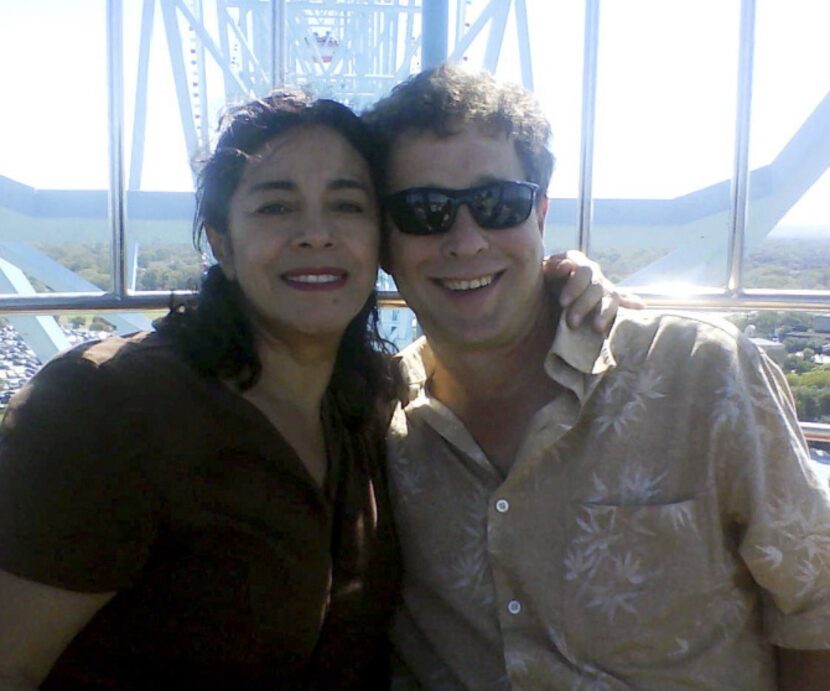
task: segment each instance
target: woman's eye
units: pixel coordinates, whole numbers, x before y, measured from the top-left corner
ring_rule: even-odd
[[[342,213],[361,213],[365,210],[363,204],[354,201],[346,200],[342,200],[335,203],[334,206],[335,210]]]
[[[290,208],[285,204],[277,202],[272,202],[262,206],[257,209],[257,214],[268,215],[281,215],[290,212]]]

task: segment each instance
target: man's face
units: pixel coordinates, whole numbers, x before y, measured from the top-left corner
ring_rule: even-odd
[[[513,227],[489,231],[477,224],[466,205],[461,206],[449,231],[434,235],[411,235],[402,233],[389,216],[390,233],[385,267],[394,277],[402,295],[416,314],[428,338],[434,343],[462,349],[479,349],[509,345],[528,334],[545,306],[541,265],[544,252],[542,234],[547,201],[541,189],[540,200],[525,221]],[[409,188],[431,186],[454,190],[474,187],[497,181],[526,180],[525,174],[512,139],[501,135],[490,136],[475,126],[467,126],[459,133],[442,139],[430,132],[404,134],[392,148],[387,189],[392,193]]]

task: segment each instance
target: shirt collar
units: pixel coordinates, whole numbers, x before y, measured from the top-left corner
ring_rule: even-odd
[[[585,319],[577,328],[570,328],[563,315],[559,322],[554,339],[545,360],[545,371],[553,380],[574,392],[582,404],[605,372],[617,365],[610,346],[611,332],[604,336],[594,331],[590,324],[590,319]]]
[[[579,327],[572,329],[562,317],[559,322],[555,336],[545,360],[545,370],[553,380],[573,391],[582,403],[596,383],[607,370],[617,365],[610,346],[611,333],[601,336],[591,328],[589,320],[584,320]],[[408,389],[408,403],[427,395],[426,386],[434,368],[434,355],[425,337],[421,337],[395,356],[404,382]]]
[[[399,368],[404,384],[408,389],[408,397],[405,404],[410,403],[420,396],[426,395],[426,385],[434,366],[434,356],[426,338],[422,336],[398,353],[394,358]]]

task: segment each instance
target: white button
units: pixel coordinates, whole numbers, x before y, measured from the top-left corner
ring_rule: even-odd
[[[499,513],[505,513],[509,510],[510,506],[508,500],[504,499],[497,500],[495,505],[496,509]]]
[[[514,615],[520,614],[522,607],[521,603],[517,600],[511,600],[507,606],[508,612]]]

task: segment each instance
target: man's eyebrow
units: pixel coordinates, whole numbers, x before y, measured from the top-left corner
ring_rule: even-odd
[[[491,174],[487,173],[476,176],[469,187],[476,187],[513,180],[514,178],[501,175]],[[411,188],[429,188],[450,190],[457,189],[463,189],[456,186],[437,183],[432,183],[428,182],[422,184],[412,185]]]
[[[254,184],[250,188],[250,192],[254,192],[274,190],[292,190],[296,189],[296,184],[289,180],[269,180]]]
[[[485,185],[502,182],[513,178],[506,178],[503,176],[499,176],[491,174],[484,174],[478,176],[475,181],[476,185]]]

